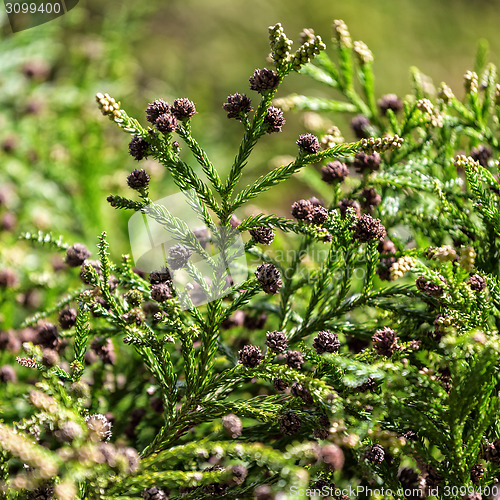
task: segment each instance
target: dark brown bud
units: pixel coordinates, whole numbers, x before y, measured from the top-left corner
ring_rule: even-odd
[[[168,283],[159,283],[151,286],[151,298],[158,302],[164,302],[172,298],[172,291]]]
[[[384,328],[376,331],[372,338],[374,350],[379,354],[389,357],[398,349],[398,338],[395,331],[388,327],[384,327]]]
[[[166,133],[171,133],[175,131],[178,125],[177,120],[171,113],[166,113],[159,116],[155,123],[155,127],[161,132]]]
[[[260,93],[267,90],[271,90],[277,87],[279,83],[279,76],[275,71],[266,68],[262,69],[256,69],[253,75],[249,80],[251,89]]]
[[[187,266],[188,261],[192,254],[191,250],[185,246],[181,244],[177,244],[170,248],[168,252],[170,257],[166,260],[169,266],[172,270],[180,269]]]
[[[273,380],[273,383],[274,387],[277,391],[281,392],[285,391],[288,387],[288,383],[284,380],[280,378],[277,378]]]
[[[67,249],[66,254],[66,263],[71,267],[76,267],[81,266],[86,259],[90,257],[90,253],[87,248],[83,244],[79,243],[75,243],[75,244]]]
[[[97,338],[91,342],[91,348],[93,352],[97,355],[104,364],[114,365],[116,361],[116,355],[115,351],[114,346],[110,338],[100,339],[102,338]]]
[[[147,119],[150,123],[155,124],[156,120],[162,115],[170,111],[170,107],[168,103],[161,99],[159,99],[149,104],[146,110]]]
[[[173,105],[171,109],[172,114],[179,120],[183,120],[191,118],[195,114],[197,113],[195,106],[193,102],[186,98],[178,98],[180,99],[175,99]]]
[[[148,488],[145,488],[141,494],[141,498],[145,500],[168,500],[168,497],[166,493],[161,489],[157,487],[152,487]]]
[[[394,243],[390,240],[386,239],[382,241],[381,241],[377,247],[378,252],[381,254],[393,254],[397,252],[396,247]]]
[[[401,100],[394,94],[387,94],[378,100],[377,104],[381,113],[384,117],[389,109],[396,113],[400,112],[403,108],[403,104]]]
[[[297,382],[294,382],[291,387],[291,394],[295,397],[302,399],[304,403],[308,405],[313,405],[314,401],[308,389],[303,385]]]
[[[275,496],[272,491],[271,487],[268,485],[264,484],[255,488],[254,493],[253,491],[254,499],[255,500],[274,500]]]
[[[366,188],[362,191],[361,196],[362,200],[362,206],[365,210],[369,210],[371,211],[375,208],[380,204],[382,199],[380,195],[376,191],[373,187],[369,187],[371,188]]]
[[[290,412],[286,412],[279,418],[280,429],[283,434],[288,435],[292,435],[297,434],[300,430],[302,422],[300,418],[296,413]]]
[[[258,267],[255,273],[257,280],[261,284],[262,288],[266,293],[271,294],[277,294],[282,285],[282,282],[279,270],[273,264],[265,263]]]
[[[275,330],[276,331],[268,331],[266,335],[267,341],[266,339],[266,344],[270,350],[277,352],[283,352],[287,349],[288,345],[288,341],[286,336],[284,332]]]
[[[478,147],[472,148],[470,156],[476,161],[478,161],[483,167],[487,167],[489,159],[492,157],[492,150],[488,146],[480,145]]]
[[[309,215],[310,217],[310,222],[315,225],[321,225],[325,223],[328,219],[328,215],[329,215],[328,211],[325,207],[321,206],[314,206],[312,210]],[[305,220],[308,221],[308,219]]]
[[[480,462],[472,467],[470,474],[471,479],[474,484],[478,484],[484,476],[485,468]]]
[[[375,152],[372,154],[368,154],[363,152],[356,153],[353,165],[357,172],[362,173],[365,171],[373,172],[379,170],[381,163],[381,158],[379,153]]]
[[[278,108],[271,106],[268,110],[266,115],[264,118],[264,125],[267,127],[266,132],[270,134],[271,133],[281,132],[284,125],[285,125],[286,121],[284,118],[282,110]]]
[[[149,147],[149,143],[145,140],[139,137],[135,136],[129,143],[129,152],[132,157],[138,161],[139,161],[147,157]]]
[[[268,245],[273,241],[275,235],[272,229],[268,227],[260,226],[262,227],[257,227],[249,231],[254,240],[258,243]]]
[[[357,139],[362,139],[370,137],[369,128],[370,130],[370,122],[368,118],[363,115],[357,115],[352,119],[351,123],[351,127]]]
[[[410,468],[401,468],[398,473],[398,478],[400,482],[403,489],[406,490],[416,491],[420,491],[420,483],[419,478],[420,480],[418,473],[414,469]],[[412,498],[417,498],[422,495],[418,495],[416,496],[412,496]]]
[[[227,118],[239,118],[243,115],[245,115],[252,110],[251,102],[249,98],[244,94],[236,93],[227,97],[227,102],[223,104],[223,108],[227,113]]]
[[[130,188],[138,190],[143,189],[148,186],[150,179],[149,175],[142,169],[136,169],[131,172],[127,178],[127,183]]]
[[[385,458],[385,451],[382,446],[378,444],[374,444],[366,450],[364,456],[366,460],[375,464],[379,464],[383,462]]]
[[[319,355],[326,352],[331,353],[337,352],[340,347],[340,343],[338,337],[338,335],[327,330],[323,331],[319,331],[317,337],[313,340],[313,347]]]
[[[90,274],[85,267],[88,265],[92,267],[95,271],[99,277],[102,277],[102,273],[99,261],[86,261],[81,265],[80,278],[85,284],[91,285],[91,276]]]
[[[59,316],[59,323],[62,329],[65,330],[72,328],[76,323],[77,315],[77,311],[73,308],[69,307],[60,311]]]
[[[354,200],[344,199],[339,202],[339,206],[340,212],[342,217],[345,218],[347,211],[348,208],[351,208],[354,212],[357,217],[360,217],[361,213],[361,208],[360,204],[356,201]]]
[[[164,267],[162,267],[162,268],[156,271],[152,271],[149,276],[149,281],[151,285],[162,283],[167,283],[171,284],[172,282],[172,278],[170,273],[168,269]]]
[[[125,313],[120,317],[128,324],[135,324],[139,327],[145,320],[145,313],[140,307],[136,307]]]
[[[321,172],[323,181],[330,184],[341,182],[349,175],[349,170],[345,163],[344,163],[337,160],[329,163],[322,167]]]
[[[416,281],[415,284],[418,290],[430,296],[435,297],[439,297],[443,295],[444,291],[443,287],[433,282],[426,279],[422,276],[419,276]],[[445,285],[446,283],[445,279],[441,275],[440,278]]]
[[[289,367],[298,370],[300,370],[304,362],[303,354],[299,351],[294,350],[292,351],[287,351],[285,355],[286,362]]]
[[[263,357],[259,347],[252,345],[245,345],[239,352],[239,360],[242,365],[248,368],[253,368],[257,366],[261,362]]]
[[[42,354],[42,364],[47,367],[52,367],[56,365],[59,361],[59,356],[56,350],[52,349],[43,349]]]
[[[298,220],[306,220],[310,219],[310,215],[313,209],[313,204],[308,200],[303,199],[293,203],[292,206],[291,215]]]
[[[468,279],[467,283],[471,289],[471,290],[479,292],[480,291],[484,290],[486,286],[486,279],[478,274],[474,274]]]
[[[237,415],[233,414],[229,414],[222,417],[222,423],[224,430],[228,435],[234,439],[241,436],[243,427],[241,420]]]
[[[56,348],[59,340],[57,326],[50,323],[43,323],[38,327],[36,336],[35,341],[36,344],[46,348]]]
[[[361,243],[376,240],[383,240],[386,235],[386,230],[384,226],[379,219],[374,219],[368,214],[364,214],[357,220],[354,226],[354,230],[353,237]]]
[[[318,138],[312,134],[308,133],[309,134],[302,134],[296,142],[300,149],[304,152],[308,154],[313,154],[317,153],[320,149],[320,144]]]
[[[0,228],[5,231],[12,231],[15,227],[17,223],[17,219],[14,213],[10,212],[6,212],[8,213],[3,214],[0,220]]]

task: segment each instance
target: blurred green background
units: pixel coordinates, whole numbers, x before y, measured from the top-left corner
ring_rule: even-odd
[[[229,93],[249,92],[248,79],[255,68],[268,66],[267,26],[281,22],[288,36],[296,41],[302,28],[313,28],[331,47],[332,19],[341,18],[348,24],[353,40],[362,40],[373,50],[377,95],[393,92],[403,97],[410,89],[409,67],[416,66],[431,77],[436,85],[445,80],[458,95],[462,95],[462,75],[472,67],[478,39],[485,38],[491,45],[490,59],[497,63],[500,52],[500,2],[483,0],[393,0],[328,2],[323,0],[267,1],[216,0],[122,1],[81,0],[78,6],[64,16],[42,26],[12,35],[2,6],[0,13],[2,31],[0,70],[0,193],[7,192],[2,210],[16,215],[16,224],[11,233],[39,229],[65,235],[71,243],[77,239],[94,245],[98,231],[109,230],[114,254],[129,251],[126,233],[127,214],[117,212],[105,202],[110,192],[132,196],[126,186],[126,175],[139,165],[127,154],[128,137],[100,114],[93,99],[97,91],[111,93],[130,114],[144,121],[144,107],[155,98],[189,97],[195,102],[199,113],[193,121],[194,132],[222,173],[228,170],[242,134],[238,122],[227,120],[221,106]],[[243,183],[270,169],[273,157],[294,153],[296,136],[306,130],[300,116],[287,112],[285,132],[263,138],[248,166]],[[308,189],[297,179],[254,202],[264,211],[286,214],[294,198],[308,194]],[[283,84],[279,97],[292,92],[326,95],[329,90],[300,75],[293,75]],[[154,193],[162,197],[174,189],[160,168],[149,162],[140,164],[154,175]],[[353,138],[348,126],[350,117],[330,116],[331,122],[339,126],[348,141]],[[40,75],[26,74],[30,64],[43,68]],[[4,246],[11,236],[1,233]]]

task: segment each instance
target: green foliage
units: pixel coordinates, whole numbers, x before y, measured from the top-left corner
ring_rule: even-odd
[[[254,111],[239,111],[244,136],[225,179],[194,136],[188,117],[181,117],[174,132],[144,127],[107,94],[96,95],[101,110],[126,133],[146,141],[149,156],[163,166],[176,187],[190,192],[200,220],[213,232],[210,244],[226,257],[233,240],[222,237],[230,226],[242,234],[251,277],[228,288],[226,274],[214,272],[209,284],[191,260],[184,264],[192,287],[208,294],[207,304],[197,305],[164,268],[145,275],[125,255],[120,263],[110,256],[107,234],[102,232],[97,245],[99,262],[84,261],[80,274],[87,287],[64,296],[24,323],[35,327],[23,342],[28,358],[19,358],[19,383],[1,385],[2,398],[12,403],[0,428],[2,495],[8,499],[24,498],[32,490],[53,486],[55,498],[139,498],[148,487],[168,490],[171,498],[248,497],[294,491],[306,499],[306,489],[382,486],[393,490],[392,498],[412,497],[396,490],[407,487],[408,468],[414,468],[422,495],[462,499],[462,492],[449,494],[449,488],[484,488],[495,484],[500,463],[498,332],[500,308],[499,269],[498,154],[499,111],[495,68],[487,64],[483,45],[474,72],[465,74],[465,95],[460,101],[444,83],[436,96],[419,70],[412,70],[414,93],[402,102],[393,95],[376,100],[372,53],[362,42],[352,42],[345,23],[335,20],[336,55],[330,59],[320,38],[309,32],[295,53],[280,24],[269,28],[275,84],[257,89],[261,99]],[[268,114],[271,106],[325,113],[327,126],[316,137],[302,136],[291,160],[239,187],[257,142],[269,131]],[[199,235],[149,196],[149,180],[137,189],[138,201],[114,194],[107,199],[113,207],[136,211],[160,223],[184,249],[202,256],[213,270],[218,266]],[[251,212],[249,202],[296,174],[327,200],[303,200],[292,207],[293,219]],[[284,78],[295,70],[324,84],[342,98],[275,97]],[[364,116],[358,142],[344,143],[329,116],[340,111]],[[67,248],[61,239],[28,233],[23,239],[61,251]],[[28,384],[33,367],[40,373],[36,390]],[[177,263],[165,255],[164,263],[176,277]],[[58,313],[62,332],[46,322]],[[241,223],[234,220],[237,209],[246,213]],[[67,306],[76,300],[79,311],[68,311]],[[108,418],[114,420],[110,444]]]

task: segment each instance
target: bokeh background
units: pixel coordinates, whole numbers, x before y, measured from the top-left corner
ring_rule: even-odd
[[[55,263],[26,243],[17,241],[23,231],[60,233],[70,244],[80,240],[95,250],[98,233],[107,229],[114,257],[130,251],[127,236],[128,214],[114,210],[105,200],[110,193],[134,196],[126,186],[126,175],[138,165],[127,152],[130,138],[99,113],[94,98],[96,92],[110,92],[130,114],[144,121],[144,108],[154,98],[188,97],[196,103],[198,114],[192,121],[194,132],[221,172],[226,172],[237,150],[242,130],[237,121],[227,119],[221,106],[229,93],[249,92],[248,79],[255,68],[268,66],[267,26],[281,22],[288,36],[296,41],[302,28],[313,28],[331,48],[332,20],[340,18],[348,24],[353,40],[362,40],[373,50],[377,95],[393,92],[402,97],[411,89],[410,66],[416,66],[437,84],[444,80],[461,97],[463,73],[472,68],[479,39],[489,41],[491,62],[498,63],[500,54],[500,0],[352,0],[341,2],[318,0],[252,0],[150,0],[146,2],[127,0],[83,0],[69,13],[49,23],[13,35],[2,5],[0,9],[0,266],[19,269],[20,277],[32,287],[57,288],[46,267]],[[285,132],[268,136],[259,144],[242,180],[243,184],[270,169],[283,155],[294,154],[296,137],[307,129],[300,114],[287,113]],[[298,177],[256,200],[254,206],[247,209],[287,215],[292,200],[309,194],[309,188]],[[279,97],[293,92],[332,97],[329,91],[301,75],[291,75],[281,88]],[[161,167],[149,161],[140,165],[153,175],[153,196],[162,197],[176,190]],[[347,141],[353,139],[348,116],[334,115],[325,117],[340,127]],[[15,314],[2,313],[3,328],[16,325]],[[50,303],[50,295],[42,301]]]

